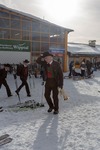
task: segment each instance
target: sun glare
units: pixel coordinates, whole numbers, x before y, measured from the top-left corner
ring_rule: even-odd
[[[76,14],[77,16],[78,4],[78,0],[77,1],[73,0],[45,0],[43,6],[44,4],[44,8],[46,12],[46,15],[48,15],[53,18],[57,20],[55,21],[59,20],[61,21],[68,20],[72,19]]]

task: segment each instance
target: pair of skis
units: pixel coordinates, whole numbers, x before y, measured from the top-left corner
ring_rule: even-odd
[[[11,141],[14,139],[10,138],[9,134],[5,134],[1,136],[0,137],[0,147],[11,142]]]

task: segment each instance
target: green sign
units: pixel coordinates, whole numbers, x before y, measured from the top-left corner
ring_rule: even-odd
[[[0,40],[0,51],[22,51],[20,52],[24,51],[22,52],[26,51],[29,52],[30,50],[30,42],[26,41],[17,41],[11,40],[13,41],[9,40]]]

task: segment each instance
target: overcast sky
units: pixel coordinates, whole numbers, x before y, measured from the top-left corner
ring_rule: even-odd
[[[0,4],[2,4],[8,7],[25,12],[44,19],[53,23],[60,25],[64,27],[69,28],[74,30],[74,32],[69,33],[69,42],[88,43],[89,40],[96,40],[96,44],[100,44],[100,0],[0,0]]]

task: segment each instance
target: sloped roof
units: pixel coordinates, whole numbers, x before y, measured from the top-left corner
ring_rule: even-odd
[[[22,15],[30,18],[35,19],[42,22],[51,24],[62,28],[66,30],[64,31],[67,31],[69,34],[69,32],[73,32],[74,30],[60,26],[55,24],[48,21],[35,16],[27,13],[23,12],[10,8],[7,7],[1,4],[0,3],[0,7],[4,9],[8,9],[6,10],[11,11]]]
[[[98,45],[94,47],[92,47],[87,44],[71,43],[68,43],[68,51],[70,54],[77,55],[97,55],[95,56],[100,55],[100,45]]]

